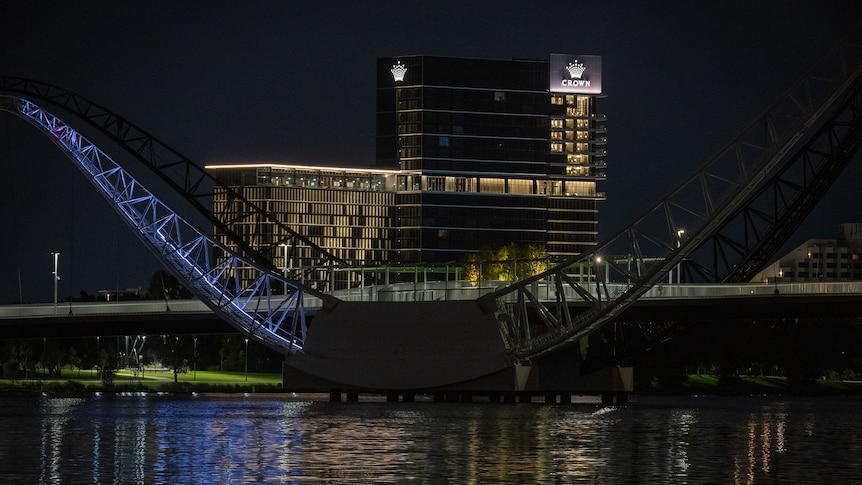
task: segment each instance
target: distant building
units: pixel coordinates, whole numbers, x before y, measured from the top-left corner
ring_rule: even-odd
[[[357,266],[454,262],[484,246],[497,247],[512,243],[543,245],[554,260],[574,256],[597,243],[598,203],[606,198],[596,185],[605,178],[605,118],[596,112],[596,100],[601,97],[601,57],[551,54],[548,60],[498,60],[413,56],[379,59],[377,66],[377,166],[367,169],[273,164],[209,165],[221,183],[235,189],[320,247]],[[282,254],[277,249],[286,236],[273,224],[261,233],[252,234],[249,226],[236,228],[254,247],[266,249],[275,264],[286,269],[317,265],[309,248]],[[216,191],[213,211],[223,220],[232,220],[233,205]],[[230,246],[222,234],[216,237]]]
[[[857,281],[862,280],[862,223],[849,223],[840,225],[838,239],[811,239],[788,253],[753,277],[752,282],[806,282]]]

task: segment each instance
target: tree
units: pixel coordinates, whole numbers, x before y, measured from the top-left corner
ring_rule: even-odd
[[[78,354],[77,350],[74,346],[70,346],[66,353],[66,363],[71,367],[77,368],[79,377],[80,376],[82,359]]]
[[[185,299],[192,298],[192,293],[185,288],[173,275],[165,271],[157,271],[152,275],[149,286],[148,293],[150,299],[166,300],[177,299]]]
[[[172,370],[174,379],[174,383],[178,383],[178,374],[181,372],[187,372],[187,363],[186,354],[188,350],[179,336],[167,336],[164,340],[166,353],[165,357],[168,359],[169,366]]]
[[[58,342],[46,340],[43,348],[43,352],[40,359],[42,366],[48,373],[49,377],[56,378],[60,378],[62,367],[67,363],[67,356],[65,351],[60,346]]]
[[[540,273],[550,267],[546,250],[543,245],[528,245],[511,243],[505,246],[498,248],[483,247],[476,253],[467,254],[463,259],[464,277],[475,286],[481,280],[492,280],[505,281],[511,283],[522,280]]]
[[[98,365],[99,375],[102,382],[106,387],[112,387],[117,368],[117,360],[118,352],[116,348],[112,343],[101,348],[100,349],[98,355]]]

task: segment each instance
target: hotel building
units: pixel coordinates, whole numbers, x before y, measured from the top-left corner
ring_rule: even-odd
[[[596,101],[601,95],[601,57],[551,54],[549,60],[500,60],[415,56],[378,59],[377,72],[377,167],[416,172],[396,195],[395,248],[399,262],[456,262],[463,254],[487,246],[494,247],[511,243],[544,245],[551,259],[560,260],[580,253],[597,242],[597,203],[605,198],[595,185],[605,177],[605,118],[596,111]]]
[[[498,60],[419,56],[378,59],[377,69],[376,165],[369,169],[269,164],[245,165],[211,165],[221,183],[234,188],[319,246],[356,266],[453,263],[484,246],[497,247],[512,243],[543,245],[554,261],[574,256],[597,243],[598,203],[605,198],[596,185],[605,178],[605,118],[596,111],[596,100],[601,98],[601,57],[551,54],[548,60]],[[289,255],[271,254],[277,266],[296,268],[316,265],[309,249]],[[274,224],[267,234],[243,234],[263,247],[275,247],[285,237]],[[229,221],[230,203],[215,197],[213,211]]]

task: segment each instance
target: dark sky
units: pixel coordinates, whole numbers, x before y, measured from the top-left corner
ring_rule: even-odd
[[[108,1],[64,2],[6,0],[0,4],[0,74],[32,78],[77,92],[129,119],[199,164],[256,161],[369,166],[374,158],[375,61],[378,57],[413,54],[500,58],[546,58],[550,52],[602,55],[605,98],[598,108],[608,116],[608,180],[601,187],[608,195],[600,216],[602,236],[616,231],[740,132],[839,40],[861,30],[862,2],[855,0],[767,1],[550,1],[366,1],[291,2],[277,1]],[[159,265],[62,154],[21,120],[4,114],[0,123],[0,218],[0,252],[0,302],[52,300],[52,250],[61,251],[60,296],[144,285]],[[814,237],[834,237],[840,222],[862,222],[862,210],[856,196],[861,173],[859,159],[791,243]]]

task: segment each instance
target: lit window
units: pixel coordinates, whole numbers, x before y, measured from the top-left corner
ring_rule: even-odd
[[[502,102],[506,100],[506,93],[504,92],[494,92],[494,101],[497,102]]]

